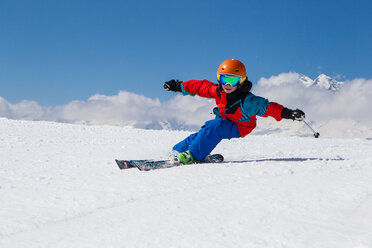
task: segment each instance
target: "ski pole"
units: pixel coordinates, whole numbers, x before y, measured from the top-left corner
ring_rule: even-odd
[[[303,121],[313,133],[314,137],[317,138],[321,135],[319,133],[314,131],[312,127],[304,120]]]

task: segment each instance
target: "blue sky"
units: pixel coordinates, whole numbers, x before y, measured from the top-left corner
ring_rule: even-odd
[[[204,79],[214,80],[218,65],[225,59],[236,58],[245,62],[249,78],[255,82],[260,78],[291,71],[301,73],[314,78],[321,72],[331,76],[341,75],[343,79],[372,78],[372,19],[371,15],[372,5],[370,1],[229,1],[212,0],[164,1],[142,1],[48,0],[1,0],[0,5],[0,96],[13,103],[26,99],[50,106],[65,104],[73,100],[84,100],[95,94],[114,95],[123,90],[153,98],[168,99],[174,95],[161,89],[163,82],[173,78],[182,80],[195,79]]]

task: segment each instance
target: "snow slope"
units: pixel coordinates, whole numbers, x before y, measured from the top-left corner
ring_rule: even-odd
[[[21,247],[237,247],[339,247],[372,248],[372,139],[315,139],[311,137],[285,137],[262,135],[251,135],[243,139],[235,139],[223,142],[214,150],[225,155],[227,163],[194,165],[144,172],[135,169],[119,170],[114,163],[114,158],[138,159],[143,158],[161,158],[167,155],[171,146],[190,133],[178,131],[159,131],[107,126],[90,126],[45,122],[17,121],[0,118],[0,248]]]

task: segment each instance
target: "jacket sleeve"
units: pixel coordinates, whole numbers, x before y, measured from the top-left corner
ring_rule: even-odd
[[[267,105],[266,113],[261,117],[266,117],[270,116],[277,120],[278,121],[282,120],[282,118],[281,114],[284,107],[283,106],[279,104],[274,102],[270,102],[268,106]]]
[[[274,118],[278,121],[282,120],[281,113],[284,107],[283,106],[279,104],[274,102],[270,102],[266,99],[262,97],[256,96],[254,94],[250,93],[246,96],[244,103],[244,113],[248,116],[257,115],[262,117],[266,117],[270,116]]]
[[[210,98],[216,98],[218,97],[217,92],[217,85],[207,80],[188,80],[190,81],[186,81],[181,84],[181,88],[183,95],[197,95],[201,97]]]

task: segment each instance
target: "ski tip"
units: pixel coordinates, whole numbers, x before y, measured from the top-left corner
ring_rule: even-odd
[[[115,159],[115,161],[119,168],[120,169],[122,170],[123,169],[133,168],[135,166],[133,166],[128,162],[130,161],[123,160],[119,160]]]
[[[119,160],[115,159],[115,161],[117,165],[119,168],[119,169],[123,169],[123,168]]]

